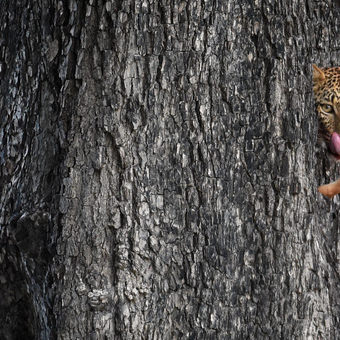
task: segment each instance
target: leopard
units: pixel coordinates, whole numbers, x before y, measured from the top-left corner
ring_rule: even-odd
[[[313,89],[315,100],[315,105],[319,123],[318,132],[318,138],[319,144],[325,145],[328,152],[335,161],[340,161],[340,67],[333,67],[321,68],[313,64]],[[332,183],[321,186],[318,189],[320,193],[330,198],[340,193],[340,178],[337,181]]]
[[[328,150],[336,160],[340,160],[340,67],[319,68],[319,67],[313,64],[313,89],[319,124],[318,133],[318,138],[320,142],[324,142],[328,148]]]

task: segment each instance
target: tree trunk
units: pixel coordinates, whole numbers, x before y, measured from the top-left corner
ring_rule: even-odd
[[[338,198],[331,202],[317,193],[317,186],[337,177],[337,169],[322,152],[316,152],[317,121],[312,99],[311,62],[324,66],[339,65],[339,10],[332,1],[264,0],[147,1],[1,0],[0,5],[0,73],[1,79],[0,116],[0,241],[0,339],[337,339],[339,334]]]

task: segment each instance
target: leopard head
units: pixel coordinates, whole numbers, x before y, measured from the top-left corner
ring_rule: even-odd
[[[338,160],[340,160],[340,67],[324,68],[320,68],[313,64],[313,88],[319,123],[319,129],[318,134],[320,139],[325,142],[330,153]]]

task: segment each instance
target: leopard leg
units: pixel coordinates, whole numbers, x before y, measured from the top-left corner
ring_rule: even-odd
[[[318,191],[322,194],[330,198],[332,198],[336,195],[340,193],[340,179],[337,180],[337,181],[330,183],[326,185],[323,185],[318,188]]]

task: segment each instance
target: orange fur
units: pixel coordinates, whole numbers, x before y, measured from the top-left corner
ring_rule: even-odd
[[[334,198],[332,197],[340,193],[340,179],[337,180],[337,181],[324,185],[320,186],[318,189],[319,192],[324,195],[330,198]]]

